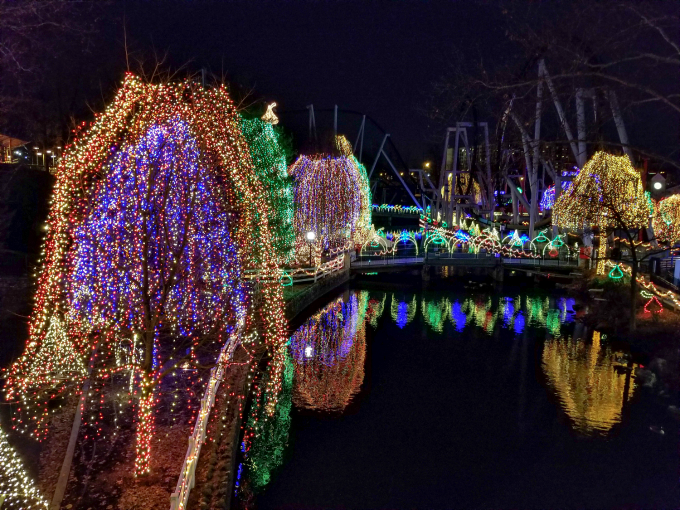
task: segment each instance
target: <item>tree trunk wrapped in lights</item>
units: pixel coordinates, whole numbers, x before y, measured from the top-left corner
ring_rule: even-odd
[[[61,337],[63,352],[77,351],[83,362],[91,357],[96,343],[100,343],[92,377],[109,381],[116,372],[131,372],[138,406],[136,475],[148,472],[156,390],[166,376],[181,363],[209,364],[215,360],[220,345],[232,334],[257,328],[267,347],[276,351],[285,340],[285,318],[275,256],[271,252],[272,235],[267,221],[269,213],[264,186],[254,167],[247,143],[240,130],[240,118],[224,87],[207,90],[188,81],[177,84],[148,85],[129,73],[114,101],[86,130],[83,125],[76,142],[67,147],[59,165],[35,306],[30,325],[30,340],[22,357],[10,368],[7,379],[8,396],[21,398],[48,385],[53,396],[74,377],[60,369],[47,371],[36,363],[50,346],[50,325],[63,316],[68,334]],[[255,269],[262,274],[262,306],[251,307],[252,296],[241,277],[242,269]],[[125,363],[117,354],[122,344],[126,350]]]
[[[314,232],[314,245],[317,255],[321,250],[348,247],[355,244],[363,244],[371,236],[371,199],[366,170],[351,153],[351,147],[344,137],[339,137],[336,142],[339,155],[319,154],[309,156],[301,155],[289,169],[289,173],[294,179],[294,225],[297,255],[300,260],[304,260],[309,251],[307,233]]]
[[[553,223],[559,227],[576,230],[592,227],[604,232],[611,232],[616,229],[623,231],[626,239],[631,248],[632,268],[630,296],[631,304],[631,328],[635,328],[635,312],[637,267],[639,259],[638,248],[643,244],[637,240],[639,229],[647,227],[650,212],[647,198],[644,192],[639,172],[635,170],[627,156],[615,156],[602,152],[597,152],[588,162],[574,179],[572,187],[559,196],[553,211]],[[600,247],[601,257],[604,257],[604,248]]]

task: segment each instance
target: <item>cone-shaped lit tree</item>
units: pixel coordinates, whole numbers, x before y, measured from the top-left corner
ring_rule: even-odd
[[[269,210],[268,222],[271,233],[271,247],[279,263],[284,264],[290,262],[293,256],[294,239],[293,228],[293,194],[292,181],[287,172],[287,155],[281,142],[281,133],[269,121],[256,119],[242,119],[241,129],[250,149],[252,161],[258,176],[263,183]]]
[[[138,405],[136,474],[148,473],[156,389],[180,362],[213,363],[218,352],[208,348],[237,338],[242,331],[258,327],[266,343],[276,350],[284,339],[285,323],[268,222],[268,205],[239,124],[240,119],[224,87],[208,90],[190,83],[150,85],[129,74],[112,104],[67,148],[59,166],[36,301],[30,327],[30,341],[23,356],[11,367],[7,381],[8,396],[22,399],[49,386],[48,396],[54,396],[82,371],[74,362],[96,357],[92,377],[110,380],[115,372],[131,371]],[[51,346],[55,326],[63,317],[68,335],[60,334],[61,352],[77,351],[80,355],[47,371],[36,363]],[[251,307],[251,292],[242,282],[241,269],[256,269],[263,275],[262,306]],[[125,350],[124,362],[114,353]]]
[[[553,222],[560,227],[578,230],[588,227],[598,228],[602,234],[617,230],[622,231],[630,247],[632,273],[630,290],[631,308],[631,328],[635,328],[635,305],[637,284],[636,280],[642,242],[638,241],[638,230],[647,227],[649,215],[649,202],[644,192],[639,172],[635,170],[627,156],[615,156],[602,152],[597,152],[588,162],[574,179],[572,187],[561,195],[557,201],[553,210]],[[601,257],[604,257],[604,249],[601,249]]]

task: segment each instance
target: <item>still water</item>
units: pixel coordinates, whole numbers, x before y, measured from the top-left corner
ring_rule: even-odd
[[[576,318],[572,299],[554,294],[511,290],[402,288],[377,290],[366,287],[345,291],[312,314],[293,333],[276,379],[281,388],[274,416],[257,422],[257,435],[244,443],[238,478],[241,505],[251,492],[258,508],[676,508],[678,468],[677,429],[656,404],[649,389],[637,386],[628,369],[637,366],[627,352],[598,331],[588,331]],[[665,435],[651,431],[649,426],[664,427]],[[258,416],[251,413],[250,427]]]

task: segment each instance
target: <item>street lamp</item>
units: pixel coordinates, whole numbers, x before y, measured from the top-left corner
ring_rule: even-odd
[[[309,267],[312,267],[312,245],[316,237],[315,232],[309,230],[306,234],[306,238],[309,245]]]

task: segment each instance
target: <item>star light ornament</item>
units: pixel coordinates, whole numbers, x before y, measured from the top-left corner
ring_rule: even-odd
[[[265,113],[262,117],[261,120],[268,123],[272,125],[276,125],[279,121],[273,110],[277,106],[276,102],[272,102],[274,103],[269,104]]]

